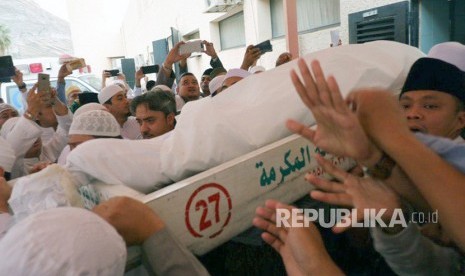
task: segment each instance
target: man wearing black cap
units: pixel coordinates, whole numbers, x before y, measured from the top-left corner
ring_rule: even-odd
[[[451,64],[438,59],[430,58],[421,58],[412,65],[399,98],[401,104],[404,110],[409,127],[412,131],[425,133],[438,136],[446,137],[459,142],[465,142],[460,136],[461,131],[465,126],[465,73],[455,66]]]

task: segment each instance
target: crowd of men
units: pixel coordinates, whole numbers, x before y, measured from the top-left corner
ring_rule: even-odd
[[[74,208],[57,208],[37,213],[17,223],[9,212],[8,201],[13,190],[7,181],[39,172],[53,163],[64,164],[69,153],[81,144],[93,139],[151,139],[168,133],[176,128],[176,117],[188,103],[228,92],[228,88],[250,75],[264,72],[265,68],[255,65],[263,53],[252,45],[247,47],[240,68],[225,69],[212,43],[203,41],[211,66],[202,73],[200,80],[186,68],[189,54],[178,54],[183,41],[173,46],[160,68],[156,80],[141,82],[145,77],[141,69],[135,72],[135,87],[131,89],[122,74],[112,81],[108,72],[102,72],[103,88],[95,97],[95,102],[85,104],[79,101],[82,92],[74,85],[65,90],[65,77],[71,74],[64,64],[60,69],[56,88],[50,87],[48,92],[38,91],[37,84],[28,90],[18,69],[12,79],[21,91],[26,107],[22,115],[10,104],[0,103],[0,255],[4,261],[0,263],[0,275],[55,275],[76,274],[122,275],[125,269],[126,245],[142,245],[145,266],[128,273],[172,275],[200,275],[229,273],[225,268],[218,269],[219,254],[202,258],[203,266],[169,231],[162,220],[148,207],[133,199],[117,197],[100,204],[91,211]],[[400,227],[375,227],[359,235],[371,241],[369,246],[386,265],[367,272],[398,275],[427,274],[450,275],[465,273],[465,260],[461,252],[465,247],[460,206],[465,203],[462,185],[465,181],[464,141],[461,135],[465,125],[465,46],[454,41],[435,45],[426,57],[418,59],[412,66],[398,98],[394,98],[391,92],[368,89],[355,91],[343,100],[335,78],[326,78],[317,60],[310,65],[299,59],[300,76],[294,71],[289,72],[295,87],[306,106],[311,110],[318,124],[316,130],[290,120],[286,127],[312,141],[315,145],[328,152],[355,159],[363,171],[359,173],[342,171],[323,158],[317,157],[319,164],[336,179],[331,181],[308,174],[306,179],[319,189],[311,192],[312,199],[336,206],[349,206],[361,210],[368,208],[388,210],[381,219],[388,221],[397,208],[406,214],[418,211],[427,213],[438,209],[440,219],[438,224],[417,225],[412,222]],[[253,224],[264,232],[260,235],[278,254],[269,256],[272,267],[278,255],[283,268],[275,270],[274,274],[334,275],[353,272],[328,251],[317,227],[312,224],[307,228],[276,226],[276,210],[294,208],[275,200],[269,200],[264,207],[258,207]],[[276,61],[276,67],[292,60],[292,55],[283,52]],[[252,258],[259,256],[264,249],[258,246],[251,254]],[[177,79],[172,67],[178,62],[181,73]],[[230,245],[225,251],[238,249]],[[336,233],[346,229],[335,228]]]

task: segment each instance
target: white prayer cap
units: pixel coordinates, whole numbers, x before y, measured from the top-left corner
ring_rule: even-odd
[[[3,125],[0,130],[0,136],[5,139],[7,139],[8,135],[13,129],[20,117],[15,117],[8,119]]]
[[[164,85],[157,85],[153,87],[150,91],[153,91],[158,88],[159,89],[163,90],[161,91],[170,92],[171,94],[171,90],[168,86]]]
[[[258,66],[254,66],[249,69],[249,71],[252,75],[253,74],[266,71],[266,69],[262,66],[260,66],[256,65]]]
[[[101,110],[108,111],[108,109],[104,106],[102,104],[94,103],[87,103],[87,104],[80,106],[74,113],[74,117],[78,116],[83,113],[88,111],[97,110]]]
[[[14,107],[8,104],[4,103],[0,103],[0,113],[1,113],[6,110],[12,110],[17,111]]]
[[[211,94],[213,95],[213,93],[217,92],[218,89],[221,88],[222,85],[225,78],[225,75],[220,75],[218,76],[217,76],[209,82],[209,89]]]
[[[3,168],[5,172],[11,172],[15,161],[16,159],[15,153],[11,146],[4,138],[0,137],[0,167],[2,167]]]
[[[121,88],[121,86],[126,88],[127,90],[128,86],[126,82],[122,80],[117,79],[115,80],[114,80],[109,84],[114,85],[119,85]]]
[[[101,110],[92,110],[79,114],[78,116],[74,117],[69,131],[69,135],[77,134],[80,135],[106,136],[111,137],[115,137],[121,135],[121,128],[120,126],[112,114],[107,111]]]
[[[234,69],[232,69],[228,70],[227,74],[225,76],[224,80],[225,80],[232,77],[238,77],[245,78],[251,75],[251,73],[242,69],[238,68]]]
[[[99,99],[100,104],[103,104],[113,97],[115,95],[120,92],[123,92],[123,90],[119,85],[113,84],[108,86],[107,86],[101,90],[101,91],[98,96],[98,101]]]
[[[458,67],[460,70],[465,71],[465,45],[458,42],[445,42],[436,45],[432,47],[428,54],[428,57],[439,59],[454,65]]]
[[[97,215],[85,209],[68,207],[59,207],[36,213],[19,222],[9,230],[0,243],[0,268],[0,275],[123,275],[127,256],[125,242],[113,227]]]

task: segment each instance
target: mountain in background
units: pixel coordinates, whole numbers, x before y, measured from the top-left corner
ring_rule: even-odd
[[[73,50],[70,27],[68,22],[50,13],[31,0],[2,0],[0,3],[0,23],[8,28],[10,32],[11,45],[8,52],[15,59],[41,57],[47,56],[51,57],[63,54],[73,54]]]

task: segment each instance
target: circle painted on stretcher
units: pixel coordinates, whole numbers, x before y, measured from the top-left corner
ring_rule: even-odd
[[[209,238],[213,238],[219,235],[228,224],[231,218],[232,202],[228,191],[222,185],[215,183],[209,183],[201,186],[194,191],[190,197],[186,205],[185,222],[187,228],[191,235],[197,238],[207,237]]]

